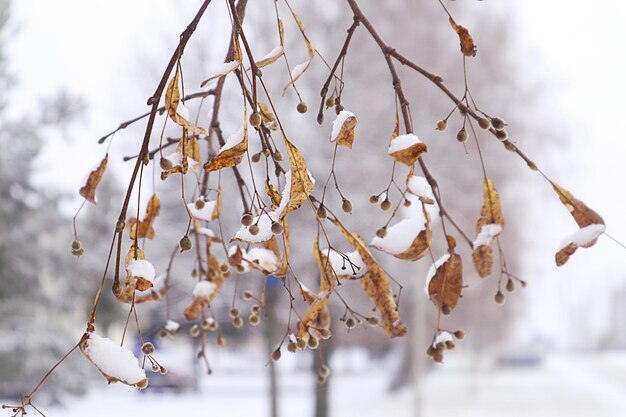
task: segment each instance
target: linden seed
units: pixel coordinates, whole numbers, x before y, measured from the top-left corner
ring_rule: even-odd
[[[464,330],[460,329],[458,329],[453,333],[455,338],[456,338],[459,340],[463,340],[465,336],[465,334]]]
[[[337,115],[342,111],[344,110],[344,106],[341,104],[337,104],[335,107],[335,111]]]
[[[147,342],[143,344],[141,348],[143,354],[145,355],[149,355],[153,353],[155,349],[153,343],[149,342]]]
[[[240,317],[235,317],[232,321],[233,327],[235,327],[237,329],[241,328],[243,325],[243,319]]]
[[[219,328],[219,324],[214,320],[213,320],[209,322],[209,330],[211,331],[215,331]]]
[[[298,338],[296,341],[296,345],[298,349],[302,350],[306,347],[307,343],[302,338]]]
[[[318,375],[317,380],[317,384],[320,385],[324,385],[326,382],[326,378],[325,378],[320,375]]]
[[[269,149],[270,148],[263,148],[262,152],[265,157],[269,157],[271,153]]]
[[[287,346],[287,350],[291,353],[295,353],[297,350],[297,346],[295,342],[291,341],[289,341]]]
[[[468,135],[465,129],[466,128],[461,128],[458,132],[456,136],[457,141],[461,143],[466,143],[468,139]]]
[[[136,384],[137,388],[138,388],[141,390],[146,389],[148,385],[148,379],[146,378]]]
[[[298,103],[297,107],[297,111],[302,114],[306,113],[308,109],[308,107],[306,103],[302,101]]]
[[[444,342],[440,342],[435,345],[435,349],[440,352],[441,352],[445,351],[447,347],[445,343]]]
[[[254,112],[250,115],[249,120],[250,124],[254,127],[256,128],[260,126],[262,120],[260,114],[256,112]]]
[[[226,341],[224,337],[220,335],[218,337],[216,341],[219,346],[225,346],[226,342]]]
[[[283,233],[283,231],[284,229],[282,224],[278,222],[273,222],[271,226],[271,229],[272,233],[277,235]]]
[[[507,124],[506,123],[504,120],[498,117],[495,117],[491,119],[491,123],[493,127],[497,130],[501,130],[505,128]]]
[[[408,208],[409,207],[413,204],[412,203],[410,200],[406,199],[405,198],[403,205],[404,203],[404,207]]]
[[[241,224],[246,227],[252,225],[254,221],[254,219],[251,213],[246,213],[242,216],[241,220]]]
[[[227,263],[226,263],[220,265],[220,271],[224,273],[225,272],[229,271],[230,267]]]
[[[245,271],[245,267],[243,265],[239,264],[235,266],[235,268],[238,273],[244,273]]]
[[[257,314],[259,313],[261,309],[260,305],[256,304],[255,304],[251,306],[250,311],[253,314]]]
[[[322,339],[326,340],[330,338],[331,336],[332,335],[330,330],[325,328],[323,328],[319,330],[320,336]]]
[[[515,288],[513,280],[509,278],[507,281],[506,286],[507,287],[505,287],[508,292],[513,292]]]
[[[478,119],[478,124],[480,128],[484,130],[488,130],[491,126],[491,122],[486,118],[482,117]]]
[[[231,308],[229,312],[229,314],[231,318],[235,318],[239,316],[239,310],[236,308]]]
[[[162,375],[166,375],[168,372],[167,368],[163,366],[161,366],[159,371],[160,371],[161,376]]]
[[[330,108],[330,107],[334,106],[335,102],[334,98],[331,96],[326,99],[325,104],[326,108]]]
[[[173,168],[173,164],[170,160],[165,158],[161,158],[160,161],[160,166],[163,170],[167,171]]]
[[[119,233],[120,232],[124,230],[125,225],[125,221],[121,220],[118,220],[115,227],[115,231]]]
[[[277,349],[273,351],[271,355],[271,359],[274,361],[278,361],[281,357],[281,352],[279,348],[277,348]]]
[[[330,375],[330,370],[326,365],[322,365],[320,368],[319,372],[319,376],[326,378]]]
[[[242,298],[245,300],[249,300],[253,298],[253,293],[249,290],[245,290],[242,295]]]
[[[504,147],[505,145],[505,149],[511,152],[515,152],[516,150],[516,146],[509,142],[505,142]]]
[[[429,357],[433,358],[437,351],[431,344],[427,349],[426,353]]]
[[[204,330],[209,330],[210,324],[210,323],[208,319],[204,319],[200,324],[200,327]]]
[[[253,224],[249,226],[248,230],[251,235],[255,236],[259,233],[260,229],[258,225],[257,224]]]
[[[382,239],[383,238],[387,235],[387,232],[386,227],[381,227],[376,231],[376,235],[377,237]]]
[[[283,153],[278,150],[276,151],[275,151],[273,155],[273,159],[277,162],[279,162],[283,161]]]
[[[389,210],[392,206],[392,205],[391,201],[387,198],[381,202],[380,206],[383,211],[385,211]]]
[[[308,340],[307,345],[310,349],[314,350],[318,348],[319,346],[319,340],[316,338],[310,335],[309,339]]]
[[[436,130],[441,131],[445,131],[447,127],[447,121],[445,120],[439,120],[436,125]]]
[[[367,318],[367,323],[372,326],[377,326],[379,322],[377,318],[377,317],[372,316]]]
[[[327,216],[327,212],[324,206],[320,206],[317,211],[317,214],[318,218],[323,219],[325,219]]]
[[[369,198],[369,202],[372,204],[377,204],[379,200],[379,197],[376,195],[371,195]]]
[[[494,299],[495,303],[498,305],[503,305],[505,301],[505,297],[503,293],[500,291],[498,291],[495,296]]]
[[[199,200],[196,200],[194,204],[195,204],[195,208],[199,210],[203,209],[205,206],[205,202],[201,199],[197,199]]]
[[[436,351],[432,358],[435,362],[439,363],[443,362],[443,353],[439,351]]]
[[[155,363],[153,363],[151,368],[153,372],[159,372],[160,370],[160,366]]]
[[[200,334],[200,329],[198,325],[194,325],[190,328],[189,333],[191,337],[198,337]]]
[[[508,139],[508,134],[506,130],[502,129],[503,130],[497,130],[496,133],[496,138],[501,141],[504,141]]]
[[[260,322],[260,317],[256,314],[251,314],[248,318],[249,323],[253,326],[257,326]]]
[[[260,161],[261,157],[261,153],[260,152],[258,153],[254,153],[251,158],[251,161],[254,163],[258,163]]]
[[[181,251],[187,251],[191,249],[192,247],[192,243],[191,239],[187,236],[185,236],[179,241],[179,245],[181,249]]]
[[[72,255],[79,257],[83,255],[84,254],[84,250],[85,249],[81,248],[77,250],[72,250]]]
[[[527,284],[528,285],[526,281],[520,281],[522,287],[525,288],[526,288]]]
[[[82,248],[82,244],[81,241],[77,240],[74,240],[71,245],[72,250],[77,251]]]
[[[342,210],[347,213],[350,213],[352,210],[353,209],[352,204],[349,199],[343,199],[342,204]]]
[[[449,350],[453,350],[455,347],[455,345],[453,341],[446,341],[445,344],[447,349]]]
[[[356,326],[356,322],[353,317],[349,317],[345,322],[346,327],[349,329],[351,329],[355,327]]]

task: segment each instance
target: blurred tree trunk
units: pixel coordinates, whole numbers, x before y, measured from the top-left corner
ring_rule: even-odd
[[[269,277],[266,295],[267,315],[265,329],[265,338],[266,342],[267,356],[270,357],[275,348],[277,317],[276,306],[278,302],[277,298],[279,289],[276,285],[272,285],[272,281],[277,279],[273,277]],[[270,360],[268,368],[270,383],[269,393],[270,397],[270,417],[279,417],[278,406],[278,396],[279,394],[276,365],[276,361]]]
[[[315,378],[314,391],[315,389],[315,417],[329,417],[329,387],[331,375],[328,376],[324,385],[319,385],[317,382],[317,378],[320,368],[324,364],[321,359],[322,357],[321,352],[314,352],[313,371]],[[323,352],[327,364],[329,362],[333,349],[333,338],[332,337],[322,343],[324,350]]]

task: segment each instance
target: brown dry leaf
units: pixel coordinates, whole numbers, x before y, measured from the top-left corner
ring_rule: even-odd
[[[236,267],[237,265],[241,265],[243,261],[243,254],[240,246],[237,246],[234,254],[230,255],[228,258],[228,262],[230,266]]]
[[[451,25],[455,31],[458,35],[460,40],[460,46],[462,53],[466,56],[470,56],[474,57],[477,52],[477,47],[475,44],[473,39],[468,30],[464,27],[456,24],[456,22],[450,17],[449,21]]]
[[[396,126],[392,134],[390,141],[388,154],[395,160],[408,166],[412,166],[422,154],[427,151],[427,145],[419,140],[417,136],[412,133],[403,135],[399,135],[398,119],[396,116]],[[401,149],[391,152],[394,142],[398,140],[403,140],[407,138],[413,138],[416,140],[411,142],[412,144]]]
[[[282,95],[284,95],[288,88],[296,82],[307,69],[311,63],[315,55],[315,49],[305,33],[305,29],[304,25],[298,15],[292,12],[292,14],[299,28],[307,47],[309,59],[303,63],[297,65],[293,67],[291,74],[291,79],[287,85],[283,89]]]
[[[582,228],[594,224],[605,224],[601,216],[591,209],[584,203],[573,196],[570,192],[553,182],[550,182],[557,193],[561,201],[569,211],[580,228]]]
[[[155,193],[150,199],[148,203],[144,220],[140,221],[135,217],[130,218],[127,222],[127,227],[129,231],[129,236],[131,240],[143,238],[154,239],[154,230],[153,225],[156,218],[160,212],[160,200]]]
[[[578,248],[578,247],[575,243],[571,243],[566,246],[557,252],[555,256],[556,265],[558,266],[562,266],[563,265],[569,260],[570,256],[574,254]]]
[[[341,123],[340,130],[338,134],[335,138],[331,138],[331,141],[335,141],[338,145],[347,147],[347,148],[351,149],[354,141],[354,131],[358,121],[356,117],[351,112],[350,115],[344,119]],[[333,128],[334,131],[334,125]]]
[[[291,171],[290,188],[290,199],[282,213],[278,213],[281,220],[290,212],[296,210],[306,201],[313,190],[314,184],[309,175],[305,159],[295,145],[285,138],[285,142],[289,159],[289,163]]]
[[[242,161],[244,155],[247,151],[248,145],[247,124],[244,124],[244,127],[230,137],[228,139],[225,145],[221,148],[219,153],[210,161],[204,166],[205,172],[210,172],[224,168],[236,166]],[[236,144],[226,149],[224,147],[229,146],[231,141],[237,141]]]
[[[215,299],[222,287],[224,278],[223,274],[221,271],[219,262],[215,256],[211,254],[208,260],[208,279],[207,281],[215,285],[215,287],[209,296],[200,296],[192,295],[192,302],[185,308],[184,313],[186,319],[191,321],[197,319],[200,315],[204,307],[209,304]]]
[[[480,245],[473,249],[472,256],[473,262],[476,269],[480,277],[484,278],[490,275],[492,271],[494,256],[493,250],[491,245]]]
[[[361,278],[361,283],[366,293],[375,305],[380,313],[384,330],[390,337],[405,336],[408,330],[398,315],[397,308],[389,282],[389,278],[384,271],[378,264],[367,248],[364,241],[358,234],[349,232],[338,219],[330,219],[359,254],[365,264],[368,268],[368,272]]]
[[[313,248],[314,256],[318,265],[320,273],[320,292],[324,291],[330,295],[334,290],[337,279],[334,272],[327,255],[322,252],[319,247],[319,235],[317,235],[313,244]]]
[[[258,103],[259,105],[260,113],[263,122],[266,127],[274,131],[279,130],[280,127],[276,119],[275,115],[271,112],[269,108],[266,104],[259,101]]]
[[[211,217],[212,220],[217,220],[219,217],[221,213],[222,203],[222,192],[221,188],[218,188],[217,193],[216,203],[213,211]]]
[[[280,42],[279,46],[275,48],[269,53],[256,63],[257,68],[262,68],[277,61],[280,57],[284,55],[284,29],[283,25],[282,20],[278,20]]]
[[[143,250],[135,244],[133,243],[130,248],[125,258],[125,267],[128,267],[131,261],[135,259],[145,259],[145,256]]]
[[[177,68],[174,76],[168,85],[165,96],[165,106],[169,116],[175,123],[192,132],[198,134],[207,135],[210,133],[205,129],[195,125],[188,120],[182,115],[178,113],[179,106],[181,103],[181,99],[179,87],[180,73],[179,69]]]
[[[283,231],[282,235],[283,241],[283,251],[281,261],[277,270],[273,274],[274,276],[279,277],[284,277],[287,275],[289,264],[288,265],[289,259],[289,229],[286,217],[283,221]]]
[[[399,259],[410,261],[416,261],[428,254],[432,244],[432,233],[430,216],[423,206],[423,212],[426,219],[425,226],[413,240],[409,248],[399,253],[391,253],[376,245],[372,245],[372,246]]]
[[[272,204],[272,209],[274,210],[280,205],[281,197],[280,192],[279,194],[274,185],[269,181],[268,177],[265,182],[265,188],[266,194],[270,197]]]
[[[449,258],[442,264],[437,267],[434,275],[430,281],[428,287],[428,291],[430,299],[438,309],[444,309],[451,311],[455,308],[460,298],[463,286],[462,275],[462,261],[461,256],[455,253],[453,247],[449,248]]]
[[[187,129],[183,128],[183,134],[181,139],[179,142],[175,153],[181,155],[181,163],[173,167],[169,170],[161,171],[161,179],[164,180],[169,176],[176,173],[186,174],[191,167],[191,172],[198,172],[200,168],[201,164],[200,145],[195,136],[188,138]],[[194,161],[190,166],[189,159]]]
[[[108,160],[108,152],[100,163],[98,167],[90,173],[85,185],[79,189],[79,194],[85,199],[93,204],[96,204],[95,195],[96,189],[98,185],[101,180],[106,168]]]
[[[491,180],[486,177],[483,184],[483,193],[484,203],[480,211],[481,216],[477,222],[476,229],[476,233],[479,234],[483,226],[490,224],[498,224],[504,230],[504,220],[501,208],[499,195]]]
[[[302,288],[302,294],[309,306],[302,318],[302,320],[297,323],[297,337],[307,340],[310,334],[311,335],[319,339],[321,329],[329,329],[330,325],[330,314],[327,307],[328,301],[328,297],[321,297],[309,290]]]

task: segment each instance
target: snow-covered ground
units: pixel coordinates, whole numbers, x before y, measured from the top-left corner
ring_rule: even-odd
[[[514,366],[477,369],[458,357],[447,364],[428,373],[423,380],[419,397],[413,386],[391,394],[387,389],[392,361],[371,362],[360,350],[337,355],[330,385],[320,387],[314,384],[314,376],[307,372],[308,364],[296,363],[293,355],[283,355],[288,358],[280,367],[280,416],[313,416],[314,389],[330,389],[330,416],[462,417],[550,417],[557,416],[580,417],[610,417],[626,415],[626,352],[550,356],[538,366]],[[140,393],[134,389],[119,385],[106,386],[103,382],[84,397],[69,400],[65,407],[43,407],[47,417],[148,416],[152,417],[189,416],[263,417],[269,415],[268,379],[263,361],[240,354],[229,354],[216,358],[214,375],[202,377],[198,393]]]

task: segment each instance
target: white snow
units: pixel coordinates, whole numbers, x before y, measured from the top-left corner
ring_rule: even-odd
[[[234,60],[233,61],[222,63],[207,80],[203,82],[203,85],[210,81],[214,79],[228,74],[236,69],[241,63],[240,61]]]
[[[309,60],[305,62],[297,65],[293,68],[293,69],[291,73],[291,78],[295,81],[299,78],[309,65],[311,61]]]
[[[433,347],[435,347],[438,343],[442,342],[453,341],[454,339],[452,334],[446,331],[443,331],[438,334],[433,342]]]
[[[446,262],[450,257],[451,256],[447,253],[446,253],[437,260],[435,262],[430,268],[426,276],[424,291],[427,297],[430,298],[429,293],[429,289],[428,291],[430,281],[434,276],[436,272],[437,268],[438,268]]]
[[[499,235],[502,231],[502,227],[498,224],[488,224],[482,226],[480,232],[477,236],[473,243],[473,247],[476,248],[482,245],[490,245],[493,238]]]
[[[383,239],[376,236],[372,240],[371,245],[387,253],[397,255],[409,249],[411,245],[420,232],[425,229],[426,223],[422,215],[421,218],[416,219],[414,218],[406,219],[402,220],[394,225],[387,228],[387,234]]]
[[[198,209],[195,205],[195,203],[188,203],[187,206],[192,216],[197,219],[203,221],[212,221],[212,215],[216,205],[216,201],[205,201],[205,205],[202,209]]]
[[[344,255],[348,258],[347,260],[337,252],[331,249],[329,254],[328,248],[321,250],[321,253],[328,256],[331,266],[337,276],[347,276],[351,278],[360,278],[366,273],[368,269],[357,251],[348,252],[344,252]],[[355,266],[353,267],[350,263],[351,263]]]
[[[242,126],[241,128],[229,136],[226,141],[224,145],[219,149],[218,154],[218,155],[225,151],[234,147],[240,143],[244,140],[244,127]]]
[[[278,266],[278,259],[275,253],[269,249],[258,247],[250,248],[244,258],[252,262],[257,262],[264,269],[271,272],[276,270]]]
[[[196,229],[196,232],[201,235],[203,235],[209,237],[215,237],[215,232],[212,230],[208,228],[204,227],[200,227]]]
[[[426,178],[422,176],[414,175],[407,180],[407,187],[409,192],[419,197],[427,198],[435,201],[432,190]]]
[[[216,284],[212,282],[206,280],[202,280],[195,285],[193,292],[193,297],[202,298],[207,298],[211,297],[217,288]]]
[[[582,247],[590,243],[596,239],[605,232],[606,228],[604,224],[593,224],[588,226],[587,226],[580,229],[576,232],[568,236],[562,241],[559,249],[563,249],[571,243],[573,243],[579,247]]]
[[[164,157],[164,158],[168,160],[172,163],[172,167],[181,166],[182,164],[182,153],[174,152]],[[195,172],[199,166],[199,162],[193,159],[194,158],[187,157],[187,161],[190,171]]]
[[[259,62],[273,58],[280,55],[283,51],[283,47],[280,45],[278,45],[268,53],[265,55],[258,61],[256,62]]]
[[[337,116],[337,117],[333,123],[331,137],[330,141],[334,143],[337,139],[341,131],[341,129],[344,123],[348,118],[353,117],[356,119],[356,117],[351,111],[342,110]]]
[[[164,328],[167,332],[175,333],[179,330],[180,326],[181,325],[177,322],[173,320],[168,320],[165,325]]]
[[[126,268],[127,271],[130,276],[140,277],[152,282],[155,276],[155,269],[153,265],[149,261],[142,259],[133,259]]]
[[[101,337],[93,333],[89,333],[85,348],[83,350],[89,359],[104,373],[109,376],[129,384],[136,384],[147,378],[145,372],[140,366],[138,360],[129,349],[124,348],[110,339]]]
[[[421,142],[417,135],[411,133],[397,136],[396,138],[392,140],[388,150],[388,154],[392,154],[399,151],[410,148],[412,146],[417,144]]]

